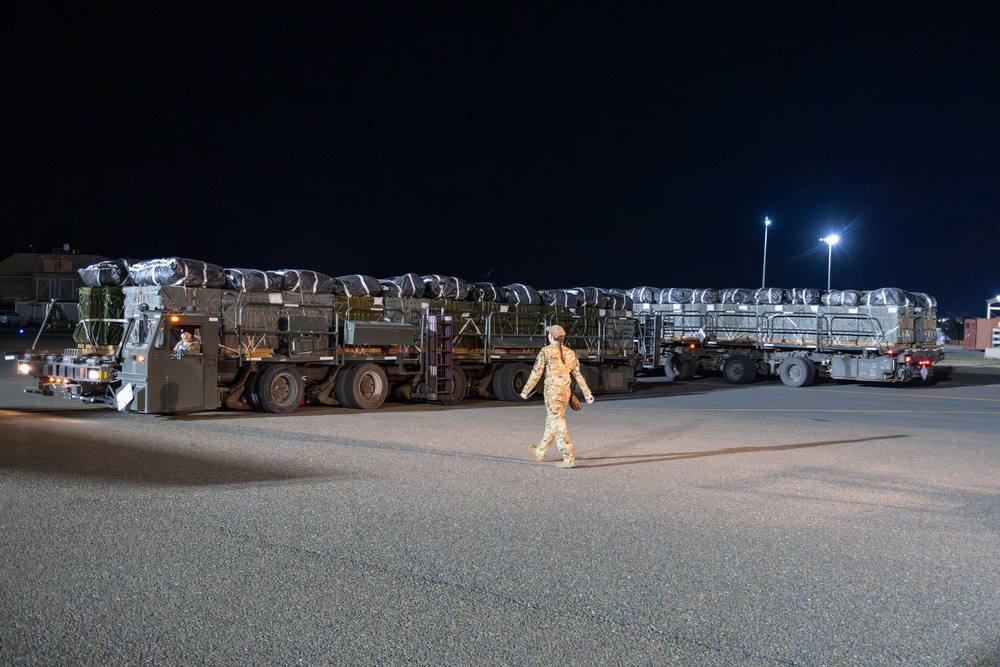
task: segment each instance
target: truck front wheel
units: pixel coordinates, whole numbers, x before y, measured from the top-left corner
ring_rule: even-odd
[[[784,385],[791,387],[801,387],[811,384],[815,377],[815,368],[810,361],[802,357],[790,357],[782,362],[778,370],[779,377]]]
[[[264,412],[275,413],[289,413],[301,404],[304,393],[304,388],[302,379],[294,369],[283,366],[273,365],[266,367],[258,373],[255,383],[254,397],[256,402]]]

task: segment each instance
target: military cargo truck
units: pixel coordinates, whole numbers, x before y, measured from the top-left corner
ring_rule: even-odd
[[[305,402],[361,409],[378,408],[389,394],[452,405],[471,394],[516,401],[539,350],[546,342],[545,327],[556,322],[567,330],[567,344],[577,351],[582,368],[594,392],[629,392],[634,382],[636,323],[629,311],[589,308],[568,308],[407,297],[354,297],[296,292],[240,292],[215,288],[149,285],[87,289],[81,297],[88,310],[77,329],[77,348],[57,351],[32,350],[6,358],[17,361],[18,372],[37,378],[39,386],[25,391],[66,397],[142,413],[174,413],[228,408],[277,413],[290,412]],[[184,331],[198,343],[197,352],[187,354],[178,344]],[[121,304],[117,313],[107,304]]]
[[[639,370],[661,369],[668,379],[689,379],[700,371],[718,371],[732,384],[746,384],[763,375],[777,376],[786,386],[799,387],[812,383],[817,376],[874,383],[905,382],[918,377],[927,380],[933,373],[933,364],[944,357],[936,336],[936,305],[933,299],[920,294],[880,300],[866,292],[865,301],[850,306],[819,303],[654,303],[634,304],[641,333]]]

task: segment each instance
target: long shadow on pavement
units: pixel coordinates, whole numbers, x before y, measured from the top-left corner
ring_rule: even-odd
[[[819,447],[911,437],[907,435],[900,434],[865,438],[824,441],[816,442],[754,447],[733,447],[714,450],[652,454],[644,454],[607,457],[585,457],[577,456],[577,460],[587,462],[583,467],[604,467],[629,465],[714,456],[721,456],[737,454],[749,454]],[[593,461],[609,461],[604,463],[590,463]]]

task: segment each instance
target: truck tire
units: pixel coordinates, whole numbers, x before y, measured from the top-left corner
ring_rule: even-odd
[[[689,354],[680,355],[678,379],[683,380],[688,380],[693,379],[697,371],[698,364],[695,358]]]
[[[681,365],[680,358],[676,355],[670,355],[665,361],[662,367],[662,371],[664,376],[667,381],[673,381],[679,378],[681,373]]]
[[[458,366],[452,366],[452,380],[453,390],[450,396],[438,395],[438,401],[443,405],[454,405],[460,403],[465,397],[468,387],[468,381],[465,372]]]
[[[733,384],[750,384],[755,378],[757,373],[754,361],[749,357],[745,355],[734,355],[725,360],[722,369],[722,374],[727,381]]]
[[[514,401],[521,399],[517,396],[512,394],[508,388],[509,382],[507,376],[514,364],[505,363],[498,366],[495,370],[493,374],[490,387],[497,399],[501,401]]]
[[[245,382],[243,392],[243,397],[246,402],[248,407],[253,411],[258,412],[262,412],[263,410],[256,392],[256,381],[259,373],[255,372],[249,375]]]
[[[346,382],[348,378],[348,374],[352,367],[348,366],[344,367],[340,367],[334,379],[333,396],[339,404],[345,407],[349,407],[344,402],[344,396],[346,392]]]
[[[269,365],[259,372],[255,381],[254,396],[262,411],[270,413],[287,413],[292,411],[301,404],[304,394],[304,387],[302,379],[294,369],[287,366],[277,365]]]
[[[341,390],[337,394],[338,401],[346,407],[357,409],[375,409],[382,405],[388,394],[388,382],[384,370],[379,366],[373,363],[363,363],[340,371],[346,374],[342,382],[335,382],[335,392],[339,384]]]
[[[806,386],[812,383],[815,377],[815,367],[810,361],[802,357],[793,356],[788,358],[779,366],[778,373],[783,384],[790,387],[799,387]]]
[[[521,401],[520,395],[531,371],[531,367],[522,363],[504,363],[495,371],[491,385],[493,392],[499,400],[510,402]]]

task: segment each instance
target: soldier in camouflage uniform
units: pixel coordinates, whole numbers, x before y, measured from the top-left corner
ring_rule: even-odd
[[[565,419],[565,413],[571,393],[571,376],[576,379],[584,393],[586,402],[593,403],[594,397],[580,371],[579,362],[574,351],[562,344],[566,334],[560,325],[552,325],[546,328],[549,344],[541,350],[521,394],[522,399],[527,399],[529,393],[536,385],[544,371],[544,399],[546,410],[546,427],[540,443],[537,447],[533,445],[528,446],[538,461],[544,460],[546,450],[554,439],[563,457],[557,466],[571,468],[576,466],[575,457],[572,443],[569,436]]]

